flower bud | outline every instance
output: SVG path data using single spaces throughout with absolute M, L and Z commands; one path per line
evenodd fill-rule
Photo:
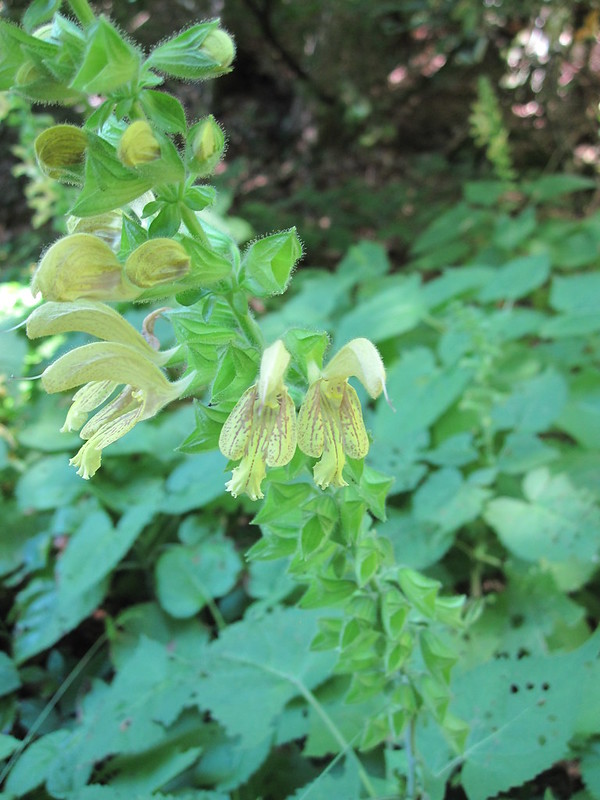
M 50 72 L 37 64 L 28 61 L 21 65 L 15 76 L 15 87 L 19 93 L 34 102 L 51 103 L 58 103 L 64 105 L 68 105 L 76 102 L 82 98 L 81 93 L 57 81 Z
M 112 250 L 117 251 L 120 246 L 123 214 L 120 208 L 103 214 L 86 217 L 80 217 L 72 216 L 68 217 L 66 225 L 68 233 L 72 234 L 77 233 L 87 233 L 92 234 L 104 241 Z
M 123 134 L 118 146 L 118 157 L 125 166 L 132 168 L 151 162 L 159 158 L 161 153 L 159 142 L 155 137 L 149 123 L 143 120 L 138 120 L 129 125 Z
M 87 137 L 83 130 L 73 125 L 64 124 L 50 127 L 41 133 L 35 140 L 34 147 L 39 166 L 46 175 L 51 178 L 68 182 L 80 183 L 83 176 L 83 161 L 88 142 Z
M 210 115 L 192 127 L 188 139 L 191 144 L 190 148 L 191 154 L 191 165 L 196 173 L 200 175 L 207 175 L 213 172 L 222 157 L 225 147 L 225 136 L 222 130 L 212 115 Z
M 188 273 L 190 266 L 190 258 L 183 246 L 179 242 L 165 238 L 155 238 L 144 243 L 135 249 L 128 258 L 125 264 L 125 273 L 129 281 L 137 287 L 147 289 L 159 284 L 173 282 L 181 279 Z
M 231 36 L 221 29 L 217 29 L 210 32 L 203 43 L 202 48 L 212 59 L 214 59 L 221 68 L 225 69 L 229 67 L 233 61 L 235 56 L 235 45 Z
M 82 297 L 103 300 L 134 299 L 140 292 L 128 287 L 123 280 L 122 267 L 110 247 L 98 237 L 87 233 L 77 233 L 62 238 L 48 249 L 42 259 L 33 277 L 32 290 L 34 294 L 40 292 L 45 300 L 71 301 Z

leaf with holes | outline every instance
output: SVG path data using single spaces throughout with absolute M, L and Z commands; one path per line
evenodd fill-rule
M 460 675 L 453 682 L 454 703 L 451 710 L 470 724 L 470 731 L 463 757 L 462 782 L 469 800 L 484 800 L 532 778 L 569 754 L 569 740 L 580 730 L 583 707 L 588 701 L 583 690 L 598 678 L 600 635 L 595 635 L 577 650 L 569 654 L 537 658 L 524 658 L 516 661 L 505 659 L 488 662 Z

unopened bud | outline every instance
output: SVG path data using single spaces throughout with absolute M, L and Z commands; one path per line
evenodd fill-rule
M 149 123 L 144 120 L 138 120 L 129 125 L 123 134 L 118 146 L 118 157 L 125 166 L 133 168 L 153 161 L 160 157 L 161 152 L 159 143 L 155 136 Z
M 35 63 L 28 61 L 21 65 L 15 76 L 15 89 L 21 94 L 32 101 L 44 103 L 56 103 L 67 105 L 74 103 L 81 99 L 82 95 L 77 91 L 56 80 L 49 71 Z
M 195 172 L 200 175 L 206 175 L 211 174 L 222 157 L 225 147 L 225 136 L 222 130 L 212 115 L 210 115 L 193 126 L 190 132 L 188 140 L 191 144 L 191 161 Z
M 114 253 L 106 243 L 96 236 L 86 233 L 77 233 L 62 238 L 48 249 L 41 261 L 33 277 L 32 288 L 33 294 L 40 292 L 45 300 L 64 301 L 72 301 L 81 298 L 104 300 L 134 299 L 140 292 L 125 286 L 121 266 Z
M 93 234 L 105 242 L 114 250 L 118 250 L 120 246 L 123 214 L 121 210 L 117 209 L 103 214 L 80 218 L 75 216 L 68 217 L 66 225 L 68 233 L 72 234 L 77 233 L 88 233 Z
M 46 175 L 54 179 L 77 183 L 81 181 L 84 155 L 88 144 L 86 135 L 82 129 L 73 125 L 64 124 L 50 127 L 41 133 L 35 140 L 34 147 L 39 166 Z
M 217 29 L 210 32 L 202 44 L 202 49 L 212 58 L 216 61 L 221 68 L 225 69 L 230 66 L 234 59 L 235 55 L 235 45 L 231 36 L 221 29 Z
M 156 238 L 145 242 L 133 251 L 125 263 L 125 273 L 129 281 L 136 286 L 145 289 L 164 283 L 173 282 L 181 279 L 188 273 L 190 266 L 190 258 L 182 245 L 178 242 L 165 238 Z

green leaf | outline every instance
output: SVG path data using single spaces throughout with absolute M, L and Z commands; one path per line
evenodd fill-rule
M 567 277 L 557 276 L 553 278 L 550 295 L 550 304 L 556 311 L 571 312 L 579 314 L 593 314 L 598 312 L 597 299 L 600 294 L 600 275 L 596 273 L 588 273 Z
M 437 595 L 441 586 L 439 582 L 428 577 L 414 570 L 406 568 L 400 568 L 398 571 L 398 582 L 403 592 L 411 603 L 412 603 L 426 616 L 432 618 L 435 614 L 435 605 Z
M 0 91 L 7 91 L 14 87 L 16 74 L 21 66 L 28 62 L 37 64 L 41 71 L 46 71 L 41 64 L 44 59 L 51 61 L 58 55 L 58 46 L 45 42 L 27 33 L 17 26 L 0 19 Z M 50 73 L 46 74 L 51 79 Z
M 528 432 L 532 433 L 544 431 L 554 422 L 561 412 L 567 399 L 568 390 L 566 382 L 560 373 L 550 368 L 541 374 L 515 385 L 514 392 L 505 399 L 495 404 L 491 412 L 495 430 L 503 430 L 512 429 L 516 432 Z
M 147 116 L 152 122 L 156 126 L 167 133 L 184 133 L 187 127 L 185 113 L 183 107 L 177 98 L 167 93 L 150 89 L 145 89 L 140 95 L 140 103 Z
M 582 692 L 581 682 L 585 663 L 597 657 L 597 635 L 572 654 L 537 658 L 492 661 L 465 673 L 453 681 L 454 702 L 451 708 L 457 715 L 470 722 L 470 732 L 463 757 L 462 783 L 470 800 L 484 800 L 532 778 L 567 755 L 569 741 L 575 733 Z
M 545 444 L 538 436 L 525 432 L 511 432 L 507 436 L 503 446 L 498 456 L 497 466 L 500 471 L 509 474 L 519 474 L 527 472 L 545 464 L 557 458 L 559 454 L 557 450 Z
M 527 207 L 522 213 L 515 216 L 510 216 L 506 214 L 501 214 L 496 221 L 493 239 L 494 244 L 505 251 L 513 251 L 534 233 L 537 225 L 536 213 L 534 207 Z
M 552 476 L 548 469 L 542 467 L 528 474 L 523 483 L 523 491 L 527 500 L 499 497 L 489 502 L 484 513 L 485 519 L 494 529 L 505 546 L 513 553 L 524 560 L 557 563 L 573 560 L 585 563 L 597 559 L 600 548 L 600 510 L 594 503 L 589 493 L 574 486 L 566 474 Z
M 110 94 L 136 77 L 139 68 L 140 60 L 139 52 L 121 36 L 105 17 L 100 17 L 86 31 L 88 44 L 83 62 L 71 83 L 73 88 L 89 94 Z
M 12 692 L 19 687 L 21 683 L 17 669 L 11 659 L 4 653 L 0 651 L 0 696 L 3 696 Z
M 162 744 L 152 749 L 152 755 L 150 759 L 147 753 L 119 756 L 111 760 L 109 769 L 111 776 L 111 788 L 124 793 L 120 797 L 161 797 L 155 794 L 156 790 L 167 784 L 195 763 L 202 752 L 203 747 L 187 747 L 182 740 L 171 742 L 167 738 Z
M 115 147 L 88 131 L 89 144 L 85 170 L 84 186 L 72 210 L 73 215 L 84 217 L 104 213 L 121 207 L 134 200 L 153 186 L 152 179 L 141 173 L 136 173 L 122 165 L 117 156 Z
M 226 459 L 218 450 L 214 450 L 187 457 L 169 476 L 166 482 L 166 495 L 160 502 L 159 510 L 172 514 L 184 513 L 193 509 L 200 508 L 224 494 Z
M 344 761 L 341 768 L 336 764 L 333 768 L 329 768 L 311 782 L 304 785 L 293 794 L 289 796 L 287 800 L 329 800 L 333 798 L 356 798 L 360 797 L 361 784 L 356 761 L 348 757 Z
M 354 338 L 363 336 L 374 342 L 378 343 L 411 330 L 418 325 L 425 310 L 425 306 L 418 275 L 406 277 L 394 276 L 386 279 L 382 290 L 360 303 L 352 310 L 343 316 L 338 325 L 335 338 L 338 343 L 342 344 Z
M 591 190 L 595 188 L 595 183 L 593 179 L 578 175 L 558 174 L 553 175 L 545 175 L 530 182 L 524 184 L 523 188 L 530 196 L 532 201 L 539 203 L 554 199 L 562 195 L 584 190 Z
M 118 524 L 114 527 L 109 516 L 101 510 L 89 515 L 75 533 L 70 537 L 68 545 L 58 564 L 58 577 L 61 595 L 72 597 L 75 604 L 78 596 L 93 588 L 98 582 L 110 573 L 131 547 L 143 529 L 151 520 L 155 512 L 152 502 L 146 504 L 132 507 L 121 518 Z
M 431 350 L 421 347 L 405 352 L 401 360 L 392 366 L 388 372 L 388 393 L 396 410 L 394 414 L 385 402 L 379 400 L 372 424 L 374 439 L 367 459 L 374 467 L 395 477 L 390 493 L 396 493 L 414 488 L 427 469 L 416 462 L 424 457 L 421 451 L 429 444 L 427 429 L 434 422 L 454 403 L 471 379 L 472 371 L 467 367 L 438 368 Z
M 62 455 L 42 457 L 27 469 L 18 481 L 15 492 L 18 503 L 22 510 L 32 509 L 39 510 L 54 509 L 68 504 L 86 491 L 86 484 L 77 475 L 74 469 L 69 465 L 67 456 Z
M 234 587 L 241 567 L 240 560 L 230 539 L 219 536 L 213 536 L 192 547 L 175 546 L 163 553 L 158 560 L 156 566 L 157 595 L 162 606 L 168 613 L 177 618 L 185 618 L 195 616 L 206 604 L 208 599 L 224 596 Z
M 188 659 L 193 659 L 199 648 L 209 641 L 210 633 L 197 619 L 187 620 L 174 619 L 163 611 L 157 603 L 149 602 L 129 606 L 116 618 L 114 628 L 111 632 L 110 641 L 111 660 L 116 670 L 122 670 L 134 653 L 142 637 L 150 639 L 174 650 L 181 656 Z
M 557 421 L 557 426 L 569 434 L 586 450 L 596 450 L 600 448 L 600 378 L 596 370 L 584 370 L 575 376 L 570 383 L 570 393 L 566 404 Z
M 179 447 L 180 452 L 193 454 L 208 451 L 213 451 L 217 449 L 221 429 L 227 418 L 227 413 L 204 406 L 199 403 L 194 404 L 195 414 L 195 428 L 185 439 Z
M 213 249 L 189 237 L 185 237 L 182 241 L 186 249 L 192 260 L 190 276 L 195 282 L 202 286 L 208 286 L 226 278 L 231 275 L 233 267 L 231 261 L 225 256 Z
M 485 501 L 489 496 L 489 491 L 469 481 L 464 481 L 461 474 L 457 469 L 446 468 L 431 473 L 427 479 L 418 489 L 413 498 L 413 507 L 415 519 L 427 523 L 433 523 L 443 533 L 448 533 L 454 531 L 478 517 Z
M 177 232 L 181 224 L 181 217 L 178 207 L 173 203 L 164 204 L 162 208 L 150 224 L 148 231 L 150 238 L 162 237 L 167 238 L 172 238 Z
M 550 272 L 550 259 L 546 252 L 514 259 L 496 270 L 492 278 L 479 293 L 479 299 L 483 302 L 502 300 L 515 300 L 528 294 L 534 289 L 546 282 Z
M 590 635 L 584 621 L 585 609 L 572 600 L 560 590 L 552 575 L 534 566 L 529 566 L 526 572 L 508 568 L 505 575 L 507 583 L 502 592 L 486 596 L 486 604 L 481 615 L 468 629 L 468 637 L 461 644 L 460 669 L 465 670 L 494 659 L 509 658 L 515 660 L 531 656 L 545 656 L 552 647 L 568 647 L 573 640 L 577 646 L 581 634 L 585 639 Z
M 61 586 L 52 578 L 42 576 L 32 579 L 17 596 L 16 605 L 16 625 L 14 635 L 14 657 L 17 663 L 21 663 L 49 647 L 74 628 L 97 608 L 103 599 L 107 586 L 107 581 L 101 581 L 77 596 L 77 602 L 73 603 L 73 595 L 67 592 L 61 591 Z
M 422 295 L 427 308 L 435 308 L 453 298 L 463 294 L 470 294 L 484 286 L 494 274 L 494 270 L 490 267 L 474 266 L 446 269 L 440 277 L 426 283 L 422 288 Z
M 286 289 L 295 265 L 302 255 L 302 245 L 295 228 L 267 236 L 252 243 L 245 251 L 242 260 L 242 283 L 249 291 L 259 297 L 267 297 L 271 295 L 283 293 Z
M 0 736 L 0 761 L 6 760 L 21 744 L 20 740 L 12 736 L 2 733 Z M 1 793 L 0 797 L 2 797 Z
M 6 784 L 7 791 L 22 796 L 44 783 L 56 758 L 65 742 L 69 739 L 69 732 L 65 730 L 58 730 L 42 737 L 29 746 L 19 758 L 9 774 Z
M 292 698 L 302 696 L 320 684 L 329 675 L 336 657 L 331 653 L 316 653 L 310 650 L 310 643 L 317 632 L 317 620 L 319 615 L 305 610 L 279 607 L 261 617 L 252 616 L 227 628 L 210 648 L 209 660 L 203 660 L 202 673 L 196 686 L 196 701 L 200 708 L 210 710 L 213 717 L 223 725 L 231 736 L 240 736 L 243 743 L 252 745 L 272 735 L 275 720 Z M 248 687 L 243 696 L 243 714 L 238 703 L 231 703 L 231 686 Z

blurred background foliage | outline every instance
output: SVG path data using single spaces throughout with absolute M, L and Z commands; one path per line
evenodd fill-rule
M 385 240 L 399 269 L 412 235 L 430 221 L 440 208 L 456 200 L 462 180 L 487 174 L 491 168 L 486 152 L 487 127 L 500 123 L 509 146 L 515 173 L 569 171 L 593 176 L 598 162 L 597 108 L 600 77 L 599 10 L 594 3 L 487 0 L 418 0 L 395 2 L 364 0 L 317 0 L 299 3 L 282 0 L 175 0 L 171 3 L 121 0 L 98 5 L 146 46 L 195 19 L 220 15 L 225 25 L 238 34 L 236 70 L 216 84 L 177 87 L 191 117 L 200 116 L 210 108 L 226 128 L 230 141 L 229 159 L 220 181 L 232 195 L 235 212 L 248 219 L 259 234 L 286 225 L 290 219 L 301 227 L 314 263 L 332 263 L 359 235 Z M 7 162 L 3 167 L 2 238 L 17 236 L 26 214 Z M 1 4 L 4 17 L 18 19 L 26 4 L 20 1 Z M 16 129 L 4 126 L 2 138 L 5 151 L 16 144 Z M 495 111 L 483 95 L 486 80 L 491 89 Z M 593 203 L 596 197 L 585 195 L 585 203 Z

